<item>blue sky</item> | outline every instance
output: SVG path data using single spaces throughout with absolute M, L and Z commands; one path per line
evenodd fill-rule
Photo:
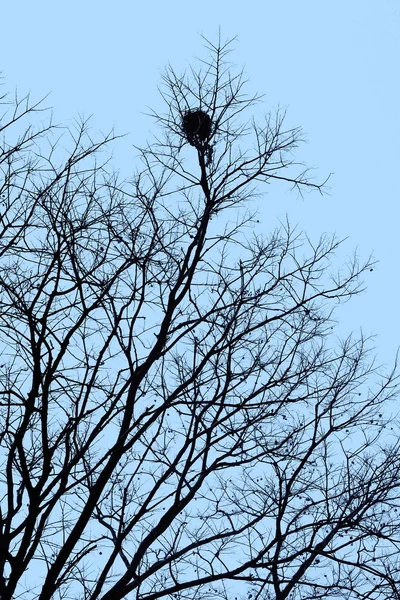
M 71 0 L 67 3 L 21 0 L 2 4 L 1 12 L 0 63 L 5 85 L 12 93 L 17 85 L 21 94 L 30 91 L 35 99 L 51 91 L 48 103 L 54 107 L 55 121 L 66 124 L 79 115 L 93 115 L 92 128 L 107 131 L 114 125 L 117 132 L 130 134 L 115 151 L 116 160 L 125 172 L 135 165 L 133 144 L 142 144 L 156 129 L 151 119 L 145 116 L 149 106 L 156 108 L 161 106 L 157 90 L 163 68 L 169 61 L 178 72 L 203 53 L 201 35 L 215 40 L 220 25 L 223 37 L 239 36 L 231 60 L 245 67 L 249 93 L 265 93 L 264 103 L 255 110 L 256 118 L 280 105 L 288 109 L 287 122 L 289 126 L 302 126 L 309 142 L 299 150 L 299 158 L 316 167 L 320 180 L 332 172 L 329 195 L 308 194 L 302 199 L 282 188 L 266 194 L 258 203 L 265 230 L 273 229 L 286 214 L 315 240 L 324 232 L 350 238 L 338 259 L 345 259 L 357 245 L 362 258 L 374 253 L 380 264 L 367 278 L 368 292 L 347 305 L 341 316 L 341 333 L 363 328 L 366 334 L 377 333 L 376 344 L 380 359 L 389 364 L 400 342 L 400 322 L 398 316 L 399 270 L 398 228 L 400 219 L 398 174 L 399 170 L 400 107 L 400 5 L 397 0 L 288 0 L 204 1 L 197 4 L 179 1 L 161 2 Z

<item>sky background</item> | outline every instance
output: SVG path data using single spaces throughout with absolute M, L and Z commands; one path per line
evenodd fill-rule
M 30 91 L 35 100 L 51 91 L 47 104 L 54 107 L 54 121 L 68 125 L 77 115 L 92 116 L 92 129 L 130 134 L 115 149 L 115 166 L 125 172 L 135 168 L 134 144 L 139 145 L 157 131 L 155 123 L 146 114 L 150 107 L 163 110 L 157 87 L 161 82 L 162 69 L 169 62 L 179 72 L 205 54 L 200 33 L 215 42 L 220 26 L 223 38 L 239 36 L 230 60 L 243 68 L 249 80 L 247 92 L 265 94 L 263 103 L 254 110 L 256 119 L 279 106 L 287 108 L 287 126 L 302 126 L 309 142 L 299 150 L 298 158 L 317 168 L 316 175 L 320 181 L 332 172 L 329 195 L 307 194 L 302 198 L 284 188 L 267 193 L 259 201 L 260 217 L 267 232 L 287 218 L 316 241 L 323 232 L 348 239 L 338 260 L 345 260 L 356 247 L 364 259 L 372 252 L 380 265 L 365 278 L 368 290 L 340 312 L 342 335 L 362 327 L 365 333 L 377 335 L 375 342 L 380 360 L 389 366 L 400 343 L 398 230 L 400 215 L 399 203 L 400 77 L 400 4 L 398 0 L 315 0 L 247 1 L 205 0 L 197 4 L 180 1 L 160 2 L 72 0 L 61 3 L 46 0 L 7 2 L 3 0 L 1 6 L 0 66 L 5 87 L 13 93 L 16 86 L 21 94 Z

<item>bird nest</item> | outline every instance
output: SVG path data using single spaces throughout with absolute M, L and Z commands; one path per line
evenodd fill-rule
M 201 110 L 189 110 L 184 115 L 182 119 L 182 130 L 189 144 L 196 147 L 204 147 L 211 135 L 212 121 L 211 117 L 205 112 Z

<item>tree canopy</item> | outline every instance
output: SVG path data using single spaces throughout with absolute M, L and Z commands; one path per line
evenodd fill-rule
M 325 234 L 314 243 L 288 223 L 261 234 L 256 199 L 271 184 L 324 193 L 324 183 L 315 183 L 311 171 L 295 162 L 295 151 L 302 138 L 301 129 L 285 129 L 284 112 L 271 113 L 261 123 L 251 119 L 251 109 L 260 97 L 247 95 L 243 73 L 227 63 L 232 41 L 205 42 L 208 57 L 182 76 L 168 66 L 163 76 L 165 113 L 155 115 L 158 137 L 139 151 L 139 167 L 128 181 L 119 180 L 105 149 L 118 139 L 113 133 L 95 140 L 86 121 L 67 131 L 48 120 L 41 103 L 3 97 L 0 157 L 0 488 L 0 599 L 174 600 L 309 600 L 313 599 L 386 600 L 400 598 L 398 545 L 400 476 L 398 424 L 391 411 L 398 384 L 396 368 L 387 374 L 375 363 L 369 340 L 351 335 L 339 341 L 335 337 L 335 306 L 363 290 L 362 276 L 374 263 L 354 256 L 346 265 L 335 268 L 335 253 L 341 242 Z M 187 122 L 192 114 L 207 116 L 193 129 Z

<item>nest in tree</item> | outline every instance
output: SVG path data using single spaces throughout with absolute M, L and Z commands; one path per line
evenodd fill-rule
M 212 121 L 209 115 L 201 110 L 196 110 L 194 111 L 190 110 L 183 115 L 182 124 L 182 128 L 187 140 L 191 145 L 196 147 L 203 146 L 209 138 L 211 134 Z

